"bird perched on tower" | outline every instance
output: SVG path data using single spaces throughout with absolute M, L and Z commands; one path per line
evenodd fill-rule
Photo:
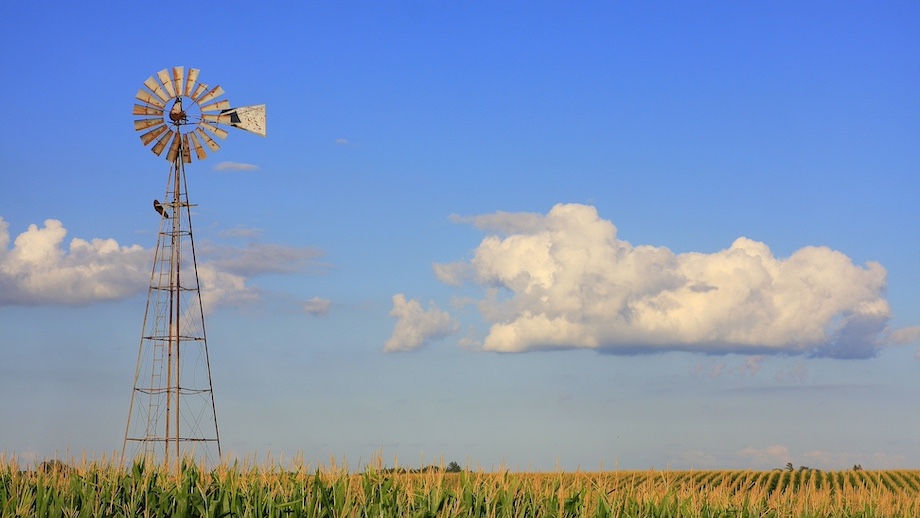
M 155 209 L 161 216 L 165 218 L 169 218 L 169 214 L 168 214 L 163 206 L 157 199 L 153 200 L 153 205 Z

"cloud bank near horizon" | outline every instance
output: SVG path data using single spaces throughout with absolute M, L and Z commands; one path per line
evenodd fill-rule
M 68 231 L 59 220 L 47 219 L 41 227 L 33 224 L 11 241 L 8 223 L 0 216 L 0 306 L 29 305 L 82 305 L 127 298 L 147 290 L 154 251 L 138 245 L 122 246 L 113 239 L 71 239 L 69 245 L 63 244 Z M 203 246 L 198 266 L 202 303 L 206 310 L 221 306 L 230 306 L 253 302 L 260 298 L 260 292 L 247 282 L 251 276 L 270 273 L 290 273 L 302 269 L 311 260 L 323 254 L 315 249 L 299 249 L 268 244 L 250 243 L 244 248 L 233 251 L 230 247 Z
M 673 351 L 755 354 L 797 354 L 841 358 L 867 358 L 875 356 L 881 346 L 917 333 L 888 330 L 891 311 L 885 298 L 886 269 L 874 261 L 858 267 L 843 253 L 819 246 L 804 247 L 786 258 L 776 258 L 766 244 L 741 236 L 728 248 L 714 253 L 675 253 L 664 247 L 631 244 L 618 238 L 615 224 L 600 217 L 594 207 L 580 204 L 557 204 L 546 214 L 500 212 L 472 217 L 452 216 L 453 221 L 471 224 L 488 233 L 467 261 L 433 265 L 437 278 L 448 285 L 474 284 L 485 291 L 475 304 L 490 327 L 482 343 L 482 350 L 501 352 L 588 348 L 615 354 Z

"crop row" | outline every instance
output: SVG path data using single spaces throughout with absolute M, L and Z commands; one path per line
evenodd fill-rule
M 20 470 L 18 464 L 0 458 L 0 517 L 61 516 L 113 517 L 130 516 L 189 516 L 222 517 L 228 516 L 329 517 L 363 516 L 468 517 L 523 517 L 770 516 L 920 516 L 920 471 L 625 471 L 590 473 L 443 472 L 401 473 L 370 467 L 357 475 L 338 468 L 320 469 L 227 465 L 206 471 L 192 464 L 183 465 L 178 474 L 140 461 L 125 469 L 104 463 L 87 463 L 73 468 L 54 463 L 49 469 Z
M 666 486 L 671 488 L 710 490 L 720 488 L 735 492 L 747 492 L 755 489 L 769 493 L 805 490 L 824 490 L 832 493 L 856 490 L 878 490 L 892 492 L 920 492 L 920 471 L 895 470 L 881 471 L 854 470 L 838 471 L 826 471 L 811 469 L 801 470 L 737 471 L 618 472 L 615 477 L 617 484 Z

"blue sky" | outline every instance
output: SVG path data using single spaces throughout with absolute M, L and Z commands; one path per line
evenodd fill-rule
M 232 456 L 302 455 L 313 464 L 335 457 L 356 466 L 378 454 L 390 465 L 453 461 L 486 469 L 503 464 L 516 469 L 772 468 L 791 463 L 829 469 L 919 466 L 920 311 L 920 7 L 910 2 L 647 3 L 563 2 L 345 2 L 258 6 L 232 2 L 173 9 L 132 3 L 63 4 L 7 2 L 0 5 L 0 96 L 7 120 L 0 131 L 0 450 L 26 458 L 121 450 L 158 222 L 150 200 L 162 197 L 170 165 L 144 148 L 132 126 L 134 95 L 147 77 L 169 66 L 201 68 L 200 82 L 222 85 L 232 105 L 267 104 L 267 138 L 234 130 L 218 152 L 187 167 L 199 257 L 209 301 L 207 325 L 222 443 Z

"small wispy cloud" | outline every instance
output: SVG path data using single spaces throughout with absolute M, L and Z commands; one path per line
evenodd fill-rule
M 800 360 L 787 370 L 778 372 L 774 375 L 774 380 L 779 384 L 788 384 L 786 383 L 803 384 L 808 380 L 808 370 L 805 362 Z
M 692 372 L 692 376 L 707 375 L 714 379 L 728 376 L 737 378 L 756 377 L 760 371 L 765 357 L 761 355 L 749 356 L 739 365 L 732 366 L 723 361 L 713 362 L 708 365 L 701 363 L 697 363 Z
M 331 300 L 319 297 L 313 297 L 303 303 L 304 310 L 309 314 L 313 316 L 324 316 L 328 314 L 331 306 Z
M 771 467 L 782 466 L 793 459 L 787 447 L 783 445 L 771 445 L 764 448 L 746 447 L 736 454 L 752 463 L 752 467 L 762 469 L 767 469 Z
M 718 467 L 720 464 L 720 459 L 710 453 L 700 450 L 689 450 L 680 452 L 677 454 L 673 464 L 681 464 L 689 466 L 694 469 L 700 469 L 705 468 L 710 469 Z
M 544 216 L 537 213 L 514 213 L 502 211 L 498 211 L 494 213 L 472 216 L 463 216 L 456 214 L 452 214 L 448 217 L 452 222 L 460 224 L 471 224 L 478 229 L 487 232 L 493 232 L 500 235 L 521 234 L 526 234 L 539 231 L 543 226 Z
M 900 454 L 890 454 L 882 452 L 876 452 L 870 455 L 864 453 L 842 452 L 831 452 L 823 450 L 812 450 L 803 454 L 810 466 L 823 469 L 840 469 L 858 464 L 870 469 L 904 469 L 908 465 L 906 457 Z
M 334 141 L 336 145 L 346 146 L 350 144 L 350 140 L 343 138 L 338 138 Z
M 913 326 L 902 328 L 891 331 L 888 337 L 888 342 L 892 345 L 899 345 L 908 344 L 920 341 L 920 326 Z
M 318 264 L 315 260 L 324 255 L 323 251 L 315 248 L 295 247 L 270 243 L 250 242 L 245 247 L 227 246 L 207 242 L 200 245 L 201 255 L 221 269 L 229 272 L 247 276 L 262 274 L 279 274 L 300 272 L 309 267 L 322 269 L 323 265 Z
M 477 350 L 481 349 L 482 343 L 482 339 L 474 325 L 470 325 L 467 330 L 466 334 L 458 340 L 458 344 L 461 348 L 471 350 Z
M 259 166 L 252 164 L 245 163 L 224 161 L 217 164 L 212 170 L 222 172 L 231 171 L 257 171 L 261 168 Z
M 264 232 L 262 229 L 240 226 L 219 231 L 218 236 L 222 238 L 231 238 L 254 239 L 260 237 Z

